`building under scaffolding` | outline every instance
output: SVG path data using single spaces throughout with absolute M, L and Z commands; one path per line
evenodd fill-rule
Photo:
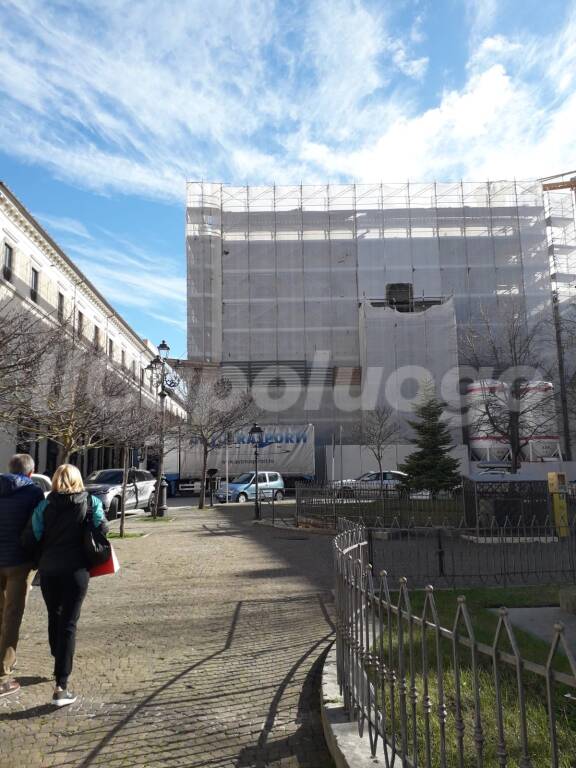
M 458 329 L 511 301 L 521 302 L 529 319 L 553 314 L 546 217 L 541 183 L 501 181 L 487 183 L 342 185 L 275 187 L 237 187 L 194 181 L 187 186 L 188 355 L 191 360 L 221 365 L 233 381 L 264 387 L 271 397 L 266 421 L 315 424 L 318 442 L 329 445 L 334 435 L 351 444 L 362 413 L 385 397 L 401 416 L 410 408 L 404 381 L 398 384 L 398 369 L 428 370 L 437 385 L 459 365 Z M 378 367 L 382 370 L 380 382 L 368 387 L 370 377 Z M 274 407 L 274 387 L 278 391 L 282 408 Z M 454 433 L 457 441 L 462 444 L 462 431 Z

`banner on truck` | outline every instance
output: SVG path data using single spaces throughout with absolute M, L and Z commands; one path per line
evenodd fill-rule
M 314 425 L 262 425 L 263 434 L 258 446 L 258 465 L 261 470 L 269 469 L 286 474 L 315 474 Z M 254 438 L 249 435 L 249 427 L 231 433 L 228 448 L 228 465 L 230 477 L 254 469 Z M 200 477 L 202 468 L 202 448 L 198 443 L 191 442 L 181 446 L 181 477 Z M 226 461 L 226 446 L 224 441 L 212 450 L 208 457 L 208 469 L 217 469 L 219 476 L 224 477 Z

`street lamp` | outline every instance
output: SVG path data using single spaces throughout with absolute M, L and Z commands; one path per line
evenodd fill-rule
M 155 509 L 155 516 L 164 517 L 167 507 L 167 483 L 163 475 L 165 426 L 165 400 L 167 393 L 166 389 L 167 383 L 166 369 L 167 365 L 166 361 L 170 352 L 170 348 L 166 341 L 163 339 L 158 348 L 158 356 L 157 354 L 146 368 L 151 371 L 156 385 L 159 389 L 158 393 L 160 400 L 159 452 L 159 457 L 155 493 L 156 500 Z
M 258 445 L 262 438 L 263 431 L 258 424 L 254 423 L 249 432 L 250 437 L 254 439 L 255 451 L 255 495 L 254 518 L 260 521 L 261 517 L 259 499 L 258 470 Z

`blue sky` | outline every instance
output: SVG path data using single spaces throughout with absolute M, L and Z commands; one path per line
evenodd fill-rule
M 576 0 L 210 0 L 14 0 L 0 2 L 3 39 L 0 54 L 0 176 L 142 336 L 169 340 L 175 355 L 185 354 L 185 284 L 184 209 L 186 179 L 258 184 L 400 181 L 537 177 L 576 168 Z

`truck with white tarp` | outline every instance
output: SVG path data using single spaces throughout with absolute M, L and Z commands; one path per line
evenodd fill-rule
M 315 476 L 315 450 L 314 425 L 261 425 L 263 435 L 257 444 L 259 469 L 279 472 L 285 479 L 296 476 Z M 229 434 L 213 447 L 208 456 L 207 474 L 225 482 L 240 474 L 254 469 L 256 444 L 249 425 Z M 164 473 L 168 482 L 171 496 L 179 492 L 198 492 L 201 486 L 203 455 L 202 446 L 199 440 L 186 440 L 182 437 L 173 441 L 164 459 Z

